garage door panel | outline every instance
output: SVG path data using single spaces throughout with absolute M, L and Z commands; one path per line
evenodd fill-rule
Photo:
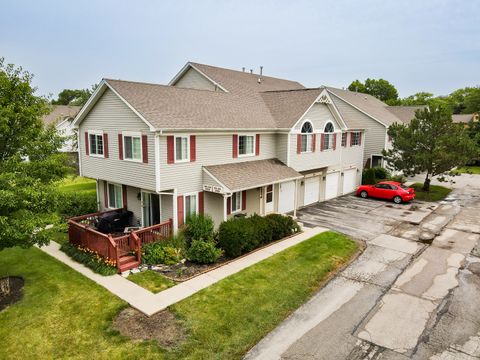
M 340 174 L 340 172 L 333 172 L 335 173 L 331 173 L 327 174 L 326 178 L 325 197 L 326 200 L 331 199 L 338 196 L 338 186 Z
M 316 177 L 306 178 L 304 184 L 305 184 L 304 189 L 304 205 L 307 205 L 315 203 L 319 201 L 320 189 L 320 177 Z
M 356 187 L 356 169 L 352 169 L 344 171 L 344 176 L 343 183 L 342 194 L 346 194 L 350 193 L 354 191 Z

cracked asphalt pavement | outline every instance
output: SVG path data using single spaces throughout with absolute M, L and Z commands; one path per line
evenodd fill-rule
M 449 360 L 453 359 L 480 360 L 480 176 L 462 175 L 454 186 L 454 192 L 442 203 L 419 203 L 396 205 L 380 201 L 346 196 L 305 208 L 298 212 L 299 220 L 306 226 L 320 226 L 329 228 L 366 242 L 367 248 L 358 258 L 334 278 L 311 299 L 290 316 L 246 354 L 245 359 L 374 359 L 400 360 L 415 359 Z

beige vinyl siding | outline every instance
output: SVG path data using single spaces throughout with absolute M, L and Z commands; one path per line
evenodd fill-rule
M 175 82 L 174 86 L 183 88 L 187 88 L 203 90 L 218 91 L 224 91 L 219 88 L 214 85 L 214 84 L 193 68 L 189 68 L 182 77 Z
M 160 195 L 160 200 L 161 208 L 160 217 L 162 222 L 174 218 L 173 209 L 173 201 L 177 201 L 174 198 L 173 194 L 171 195 L 162 195 L 164 194 Z
M 349 128 L 356 128 L 365 129 L 365 131 L 362 142 L 365 144 L 364 149 L 364 159 L 363 163 L 365 164 L 372 154 L 376 154 L 381 155 L 386 144 L 386 127 L 370 117 L 355 108 L 339 98 L 332 94 L 332 99 L 339 110 L 343 115 L 346 122 Z
M 204 209 L 205 213 L 211 216 L 213 220 L 216 228 L 217 228 L 224 219 L 224 203 L 223 196 L 219 194 L 208 192 L 204 192 Z
M 190 192 L 199 191 L 203 189 L 203 174 L 202 166 L 267 159 L 276 157 L 274 134 L 260 134 L 260 155 L 234 158 L 232 156 L 232 138 L 234 133 L 231 134 L 209 135 L 196 134 L 196 162 L 191 162 L 167 164 L 167 135 L 160 136 L 160 182 L 162 191 L 166 191 L 177 188 L 178 195 Z
M 79 143 L 82 176 L 105 180 L 150 190 L 155 190 L 155 168 L 154 135 L 147 126 L 122 100 L 115 95 L 111 90 L 107 89 L 90 112 L 80 124 L 79 129 Z M 141 162 L 134 162 L 126 160 L 119 160 L 118 134 L 123 131 L 131 131 L 140 132 L 144 135 L 148 135 L 148 164 Z M 108 134 L 108 138 L 109 158 L 100 158 L 86 155 L 85 148 L 85 132 L 91 130 L 100 130 Z
M 259 214 L 261 214 L 260 201 L 260 194 L 261 188 L 257 188 L 255 189 L 247 190 L 246 197 L 246 211 L 248 215 Z
M 294 128 L 294 130 L 300 131 L 303 124 L 307 120 L 311 122 L 316 133 L 324 131 L 325 126 L 329 121 L 333 123 L 336 131 L 340 131 L 340 127 L 334 116 L 326 104 L 318 103 L 313 105 L 311 109 L 304 115 L 300 121 L 298 121 Z
M 287 134 L 278 134 L 275 136 L 276 146 L 276 150 L 277 158 L 285 164 L 287 164 L 288 158 L 288 139 L 289 135 Z
M 133 212 L 134 216 L 133 223 L 131 224 L 138 226 L 140 226 L 142 221 L 141 217 L 142 215 L 142 208 L 141 197 L 140 199 L 137 197 L 141 190 L 141 189 L 134 187 L 128 186 L 126 187 L 127 195 L 127 208 L 128 210 Z

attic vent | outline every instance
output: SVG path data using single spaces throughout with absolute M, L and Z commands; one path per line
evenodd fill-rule
M 326 96 L 328 95 L 323 94 L 317 101 L 318 103 L 331 104 L 331 100 Z

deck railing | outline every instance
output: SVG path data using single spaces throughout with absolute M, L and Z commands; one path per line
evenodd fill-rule
M 119 209 L 115 210 L 94 213 L 72 218 L 68 220 L 69 228 L 69 239 L 70 243 L 96 251 L 100 256 L 115 260 L 118 268 L 120 269 L 120 265 L 119 261 L 121 257 L 130 253 L 134 253 L 138 262 L 141 262 L 141 249 L 142 245 L 168 238 L 171 234 L 172 230 L 172 218 L 159 224 L 139 229 L 123 235 L 113 237 L 112 234 L 104 234 L 96 230 L 94 226 L 99 217 L 104 214 L 119 211 Z

